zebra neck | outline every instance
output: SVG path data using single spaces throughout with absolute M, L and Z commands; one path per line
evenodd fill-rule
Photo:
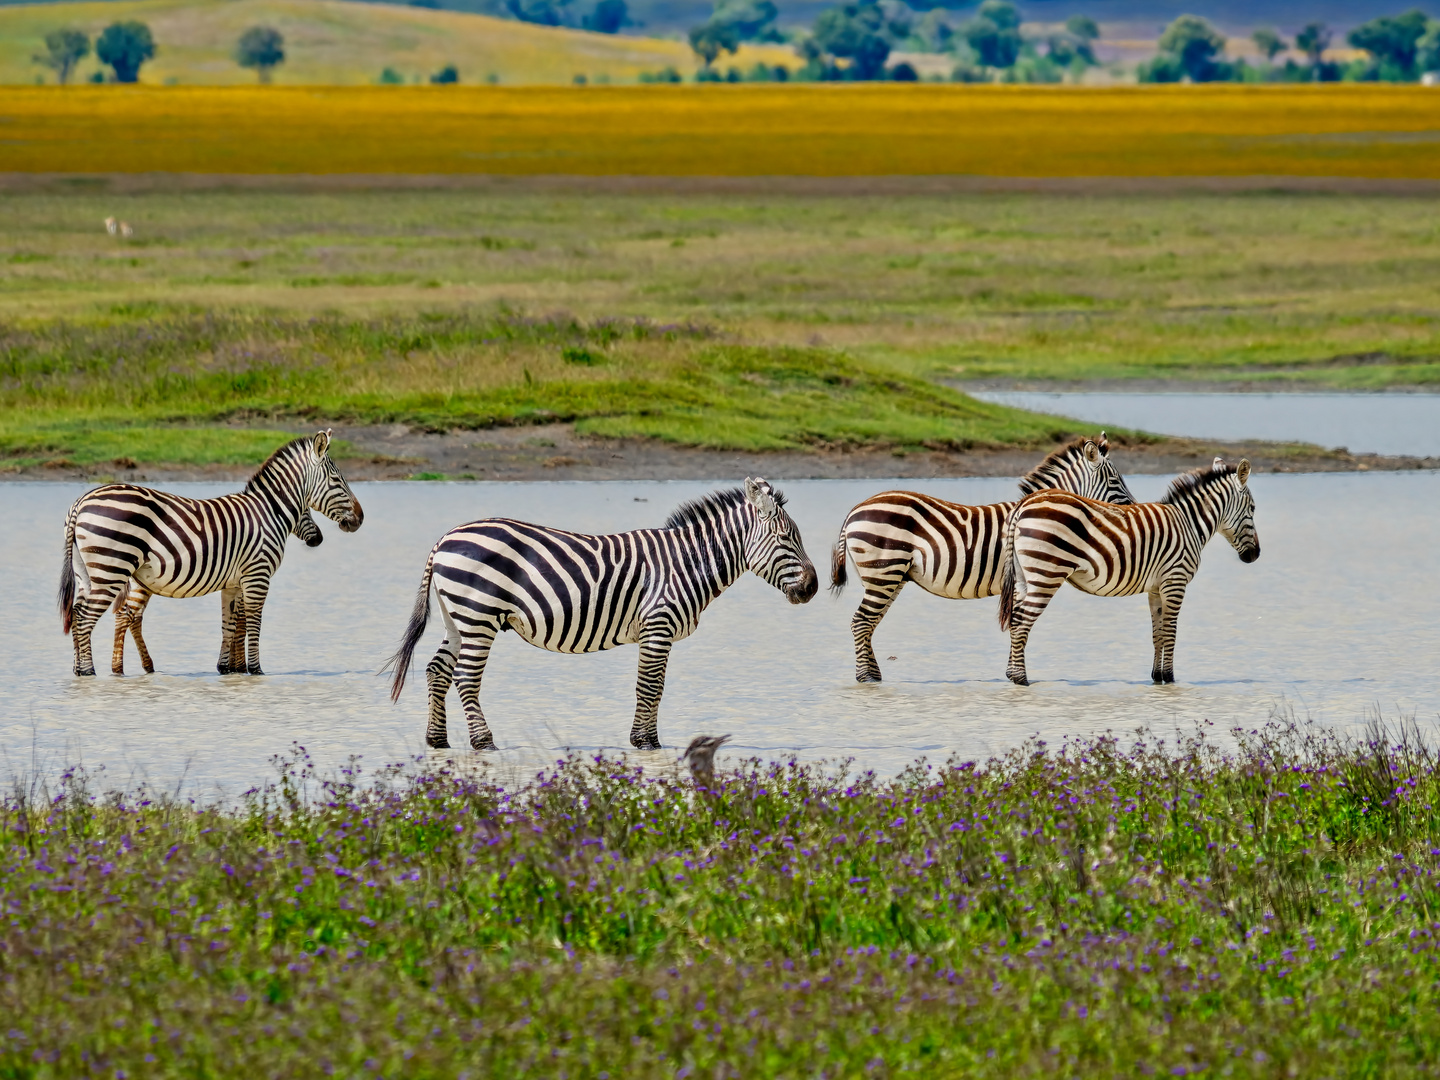
M 289 530 L 294 528 L 305 511 L 305 492 L 295 485 L 285 483 L 282 478 L 268 474 L 255 476 L 247 487 L 247 492 L 263 500 L 274 518 Z
M 1172 504 L 1186 523 L 1201 547 L 1208 543 L 1218 529 L 1221 517 L 1222 505 L 1206 491 L 1195 493 Z
M 692 524 L 684 530 L 686 545 L 692 552 L 698 579 L 691 582 L 698 592 L 705 593 L 705 603 L 712 601 L 737 580 L 746 570 L 744 547 L 745 521 L 727 515 L 707 530 Z

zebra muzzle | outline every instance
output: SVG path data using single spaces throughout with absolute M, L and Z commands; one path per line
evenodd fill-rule
M 802 604 L 807 602 L 815 596 L 818 590 L 818 576 L 813 566 L 807 563 L 799 581 L 785 590 L 788 600 L 793 604 Z
M 338 522 L 340 530 L 348 533 L 358 530 L 364 519 L 364 514 L 360 502 L 352 496 L 352 513 Z

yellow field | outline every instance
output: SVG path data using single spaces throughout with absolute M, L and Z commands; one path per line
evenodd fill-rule
M 32 85 L 39 76 L 53 83 L 53 74 L 31 61 L 49 31 L 71 26 L 95 36 L 108 23 L 135 18 L 149 25 L 157 43 L 157 56 L 141 69 L 142 83 L 193 85 L 254 84 L 256 73 L 239 67 L 231 57 L 237 40 L 248 26 L 274 25 L 285 36 L 287 60 L 274 71 L 274 82 L 281 85 L 362 85 L 375 83 L 384 67 L 393 67 L 409 81 L 423 80 L 447 64 L 456 64 L 464 83 L 480 84 L 493 75 L 503 84 L 570 84 L 576 75 L 634 84 L 639 74 L 670 66 L 691 74 L 698 64 L 689 44 L 653 38 L 603 35 L 466 14 L 394 5 L 352 3 L 341 0 L 107 0 L 103 2 L 0 6 L 0 83 Z M 722 63 L 751 67 L 757 60 L 798 66 L 799 60 L 789 48 L 748 46 Z M 102 67 L 92 54 L 78 68 L 80 82 Z
M 730 86 L 543 88 L 15 88 L 0 90 L 0 171 L 88 172 L 715 175 L 1253 176 L 1260 175 L 1440 179 L 1440 94 L 1428 88 L 1380 86 L 1064 88 L 969 87 L 941 85 L 750 85 Z

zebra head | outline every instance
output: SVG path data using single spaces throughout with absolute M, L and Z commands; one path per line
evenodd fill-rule
M 1055 487 L 1091 499 L 1125 505 L 1133 504 L 1135 500 L 1123 477 L 1108 456 L 1109 448 L 1106 434 L 1102 431 L 1096 440 L 1077 439 L 1050 454 L 1042 463 L 1020 480 L 1021 493 L 1027 494 Z
M 307 508 L 291 531 L 294 536 L 301 540 L 309 547 L 318 547 L 323 541 L 323 535 Z
M 1226 466 L 1218 455 L 1211 468 L 1215 472 L 1228 474 L 1225 484 L 1219 530 L 1236 550 L 1242 562 L 1252 563 L 1260 557 L 1260 544 L 1254 522 L 1254 499 L 1247 482 L 1252 468 L 1248 459 L 1242 459 L 1237 466 Z
M 759 577 L 784 592 L 792 604 L 806 603 L 816 595 L 819 577 L 805 552 L 798 528 L 785 510 L 785 499 L 763 478 L 746 478 L 745 497 L 753 518 L 745 539 L 745 565 Z
M 328 429 L 318 433 L 311 442 L 305 465 L 305 489 L 309 508 L 320 512 L 337 522 L 343 532 L 355 532 L 361 525 L 364 517 L 362 508 L 329 454 L 332 432 Z

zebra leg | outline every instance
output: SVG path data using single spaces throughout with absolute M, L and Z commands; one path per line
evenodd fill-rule
M 1164 682 L 1163 668 L 1164 652 L 1164 603 L 1158 582 L 1148 593 L 1147 596 L 1152 622 L 1153 659 L 1151 676 L 1154 683 L 1159 684 Z
M 92 633 L 97 622 L 119 598 L 122 604 L 129 580 L 128 576 L 106 581 L 96 581 L 92 570 L 90 593 L 75 603 L 72 621 L 72 639 L 75 653 L 74 674 L 78 676 L 92 676 L 96 675 L 92 653 Z
M 123 675 L 123 656 L 125 635 L 127 630 L 133 638 L 145 673 L 150 674 L 154 673 L 154 666 L 142 635 L 142 624 L 144 612 L 153 593 L 132 579 L 128 592 L 123 595 L 123 600 L 117 599 L 115 644 L 112 660 L 112 674 Z
M 454 680 L 467 720 L 471 748 L 475 750 L 491 750 L 495 748 L 494 740 L 480 706 L 479 695 L 485 667 L 496 635 L 499 631 L 498 624 L 487 622 L 473 623 L 459 639 L 458 659 L 453 662 Z M 431 692 L 431 721 L 427 728 L 427 741 L 437 732 L 434 690 Z M 439 696 L 439 734 L 444 739 L 444 695 Z M 440 657 L 438 653 L 427 668 L 427 682 Z M 442 648 L 442 653 L 449 646 L 454 632 L 447 632 L 446 644 Z
M 1006 674 L 1011 681 L 1022 686 L 1029 685 L 1025 657 L 1025 651 L 1031 629 L 1055 594 L 1064 578 L 1053 581 L 1034 582 L 1028 580 L 1025 594 L 1016 600 L 1010 624 L 1011 647 Z
M 1179 612 L 1183 601 L 1188 582 L 1174 580 L 1161 583 L 1157 591 L 1161 608 L 1159 625 L 1156 629 L 1156 649 L 1152 672 L 1152 681 L 1159 683 L 1174 683 L 1173 658 Z
M 218 674 L 242 673 L 244 669 L 244 633 L 243 608 L 238 586 L 225 586 L 221 592 L 221 617 L 222 641 L 216 667 Z
M 851 623 L 856 655 L 856 680 L 861 683 L 882 681 L 882 675 L 872 644 L 873 633 L 906 582 L 902 576 L 899 580 L 865 577 L 865 569 L 861 567 L 861 574 L 865 584 L 865 594 L 853 617 Z
M 248 661 L 243 670 L 251 675 L 263 675 L 260 659 L 259 645 L 263 607 L 268 594 L 269 578 L 244 579 L 241 584 L 241 609 L 236 620 L 244 619 L 243 636 L 237 626 L 237 640 L 244 636 Z
M 631 745 L 638 749 L 661 749 L 661 744 L 658 738 L 658 709 L 664 686 L 666 668 L 673 641 L 668 631 L 642 636 L 640 643 L 640 657 L 637 684 L 637 707 L 630 737 Z
M 427 666 L 426 673 L 429 706 L 426 734 L 426 742 L 429 747 L 439 749 L 449 748 L 446 712 L 446 697 L 454 678 L 454 672 L 459 653 L 459 646 L 451 644 L 451 634 L 447 634 L 439 649 Z M 478 712 L 478 688 L 476 698 Z

